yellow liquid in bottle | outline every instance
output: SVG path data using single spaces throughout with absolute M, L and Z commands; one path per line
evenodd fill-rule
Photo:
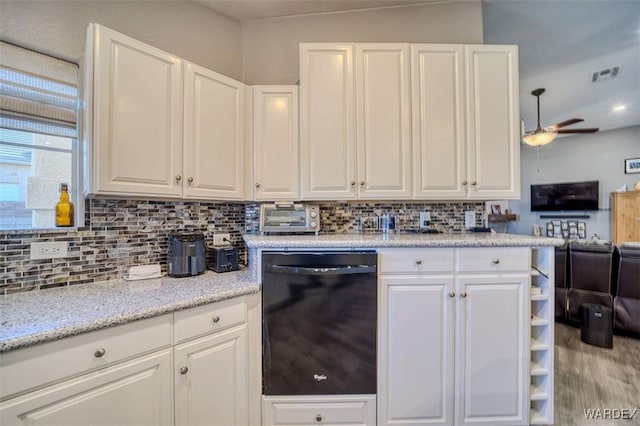
M 74 206 L 69 200 L 68 188 L 66 184 L 62 184 L 60 190 L 60 197 L 59 201 L 56 205 L 55 210 L 55 225 L 58 227 L 70 227 L 74 226 Z

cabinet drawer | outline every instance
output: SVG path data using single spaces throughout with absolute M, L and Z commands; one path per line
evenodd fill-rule
M 453 272 L 454 268 L 454 253 L 453 249 L 448 249 L 399 249 L 379 250 L 379 273 L 383 274 L 388 273 L 430 273 Z
M 263 426 L 290 425 L 315 425 L 319 424 L 326 425 L 376 425 L 376 395 L 323 396 L 315 396 L 279 397 L 263 397 Z
M 240 297 L 178 312 L 174 312 L 174 342 L 177 343 L 207 334 L 246 322 L 246 318 L 247 306 L 245 297 Z
M 171 314 L 161 316 L 114 327 L 10 352 L 0 355 L 0 399 L 35 388 L 105 366 L 164 347 L 171 346 Z
M 457 250 L 457 272 L 491 272 L 514 271 L 529 271 L 530 267 L 530 249 L 526 247 L 516 248 L 511 247 L 503 248 L 466 248 Z

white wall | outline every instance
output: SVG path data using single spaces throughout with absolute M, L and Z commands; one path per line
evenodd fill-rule
M 600 181 L 600 212 L 587 212 L 592 218 L 585 220 L 589 239 L 594 233 L 605 239 L 610 240 L 610 193 L 625 184 L 632 189 L 635 183 L 640 181 L 640 174 L 624 174 L 624 159 L 640 157 L 640 125 L 622 129 L 606 131 L 588 135 L 579 135 L 558 138 L 550 144 L 540 149 L 538 160 L 536 149 L 522 144 L 521 157 L 521 167 L 522 197 L 519 202 L 509 201 L 509 208 L 519 215 L 519 220 L 510 225 L 510 232 L 525 234 L 532 234 L 534 224 L 541 224 L 544 235 L 546 222 L 551 219 L 540 219 L 539 215 L 544 213 L 530 211 L 530 184 L 590 181 L 596 180 Z
M 241 35 L 240 24 L 199 4 L 189 1 L 172 0 L 154 1 L 129 0 L 125 1 L 111 0 L 90 1 L 86 0 L 0 0 L 0 38 L 30 48 L 75 62 L 79 61 L 83 54 L 87 25 L 91 22 L 96 22 L 173 54 L 238 80 L 242 79 Z
M 299 79 L 299 42 L 414 42 L 479 44 L 483 43 L 482 8 L 480 1 L 466 1 L 454 3 L 437 4 L 337 13 L 333 13 L 250 21 L 242 23 L 244 82 L 248 84 L 295 84 Z

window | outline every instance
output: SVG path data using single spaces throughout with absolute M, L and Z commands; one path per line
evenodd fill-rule
M 58 189 L 61 182 L 68 183 L 77 214 L 81 207 L 78 195 L 77 115 L 78 103 L 78 65 L 0 41 L 0 230 L 39 228 L 52 228 L 54 224 L 54 207 L 59 197 Z

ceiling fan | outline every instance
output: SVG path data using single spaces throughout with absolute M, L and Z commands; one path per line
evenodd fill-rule
M 598 128 L 563 129 L 564 127 L 584 121 L 582 118 L 573 118 L 542 129 L 540 122 L 540 96 L 545 92 L 545 88 L 539 88 L 532 91 L 531 94 L 537 98 L 537 128 L 532 131 L 526 131 L 523 137 L 523 142 L 529 145 L 539 147 L 547 144 L 554 140 L 558 134 L 587 133 L 594 133 L 600 129 Z

